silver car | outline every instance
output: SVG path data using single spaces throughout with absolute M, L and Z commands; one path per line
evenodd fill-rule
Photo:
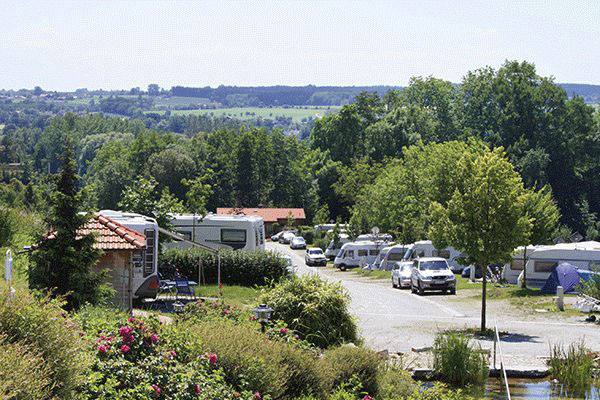
M 456 294 L 456 279 L 449 267 L 446 259 L 438 257 L 424 257 L 413 260 L 413 266 L 411 276 L 411 290 L 413 293 L 418 292 L 419 295 L 423 295 L 426 290 L 440 290 L 445 294 L 448 290 L 452 294 Z
M 407 288 L 411 287 L 411 277 L 413 265 L 413 261 L 400 261 L 394 263 L 392 271 L 392 287 L 397 288 Z
M 289 243 L 291 249 L 305 249 L 306 247 L 306 243 L 304 238 L 300 236 L 296 236 L 292 238 Z

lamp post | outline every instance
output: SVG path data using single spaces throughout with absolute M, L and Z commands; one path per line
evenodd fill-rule
M 261 304 L 253 310 L 256 318 L 261 325 L 261 330 L 264 334 L 265 331 L 265 327 L 269 320 L 270 320 L 273 310 L 273 309 L 269 307 L 265 304 Z

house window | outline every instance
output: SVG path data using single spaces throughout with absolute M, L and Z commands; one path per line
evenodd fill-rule
M 222 229 L 221 232 L 221 242 L 227 243 L 228 242 L 238 242 L 245 243 L 246 241 L 246 232 L 245 230 L 233 229 Z
M 537 272 L 551 272 L 555 269 L 558 264 L 557 262 L 543 261 L 535 261 L 534 267 L 534 271 Z
M 524 266 L 524 264 L 523 259 L 513 259 L 511 262 L 510 269 L 513 270 L 523 270 Z

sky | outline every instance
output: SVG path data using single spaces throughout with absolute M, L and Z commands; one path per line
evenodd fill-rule
M 541 76 L 554 76 L 557 82 L 600 84 L 600 1 L 499 1 L 451 0 L 443 1 L 182 1 L 50 1 L 0 0 L 0 89 L 32 88 L 37 85 L 47 90 L 146 88 L 152 82 L 168 89 L 172 86 L 265 85 L 406 85 L 412 76 L 433 76 L 457 83 L 469 71 L 486 66 L 497 68 L 507 59 L 534 62 Z

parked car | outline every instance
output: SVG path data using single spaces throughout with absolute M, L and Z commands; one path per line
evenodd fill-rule
M 291 256 L 287 255 L 281 255 L 281 258 L 284 260 L 288 270 L 291 274 L 295 274 L 298 268 L 297 265 L 294 264 Z
M 279 239 L 279 243 L 285 244 L 289 244 L 291 240 L 291 239 L 295 237 L 295 234 L 291 232 L 287 231 L 281 235 Z
M 306 249 L 306 243 L 304 238 L 300 236 L 295 236 L 290 240 L 289 244 L 291 249 Z
M 278 233 L 271 236 L 271 240 L 274 242 L 278 242 L 280 238 L 285 231 L 282 231 Z
M 418 292 L 419 295 L 423 295 L 426 290 L 440 290 L 445 294 L 448 290 L 452 294 L 456 294 L 456 279 L 448 264 L 446 259 L 439 257 L 424 257 L 413 260 L 413 267 L 411 275 L 411 291 L 414 293 Z
M 392 271 L 392 287 L 397 288 L 406 288 L 411 287 L 411 273 L 412 275 L 413 262 L 405 261 L 398 261 L 400 262 L 395 262 Z
M 327 262 L 327 259 L 321 248 L 308 248 L 306 252 L 305 258 L 305 262 L 307 266 L 311 266 L 315 265 L 317 266 L 322 265 L 320 266 L 325 266 Z

